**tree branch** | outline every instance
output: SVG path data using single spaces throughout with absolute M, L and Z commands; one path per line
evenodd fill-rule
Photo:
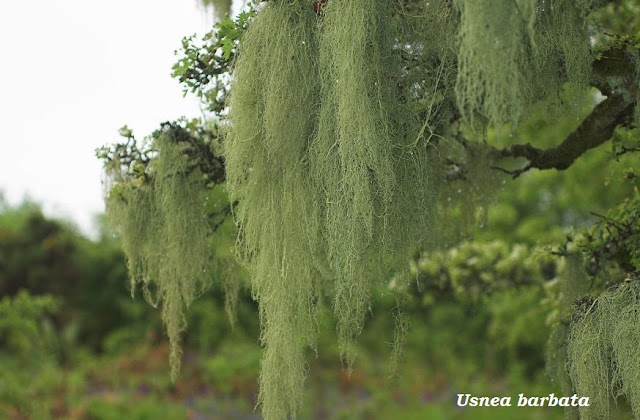
M 590 84 L 598 89 L 608 98 L 597 105 L 589 116 L 558 146 L 545 150 L 540 149 L 529 144 L 515 145 L 496 151 L 499 157 L 526 158 L 529 162 L 524 166 L 515 170 L 509 170 L 498 167 L 492 167 L 509 174 L 514 178 L 533 168 L 544 170 L 549 169 L 564 170 L 571 166 L 575 160 L 587 151 L 602 144 L 611 138 L 616 127 L 620 125 L 629 126 L 633 123 L 634 109 L 636 105 L 635 101 L 624 100 L 624 98 L 635 98 L 638 90 L 635 64 L 636 58 L 627 45 L 630 41 L 620 41 L 617 45 L 606 51 L 601 52 L 600 57 L 593 62 Z
M 533 168 L 544 170 L 551 169 L 564 170 L 571 166 L 575 160 L 587 151 L 596 147 L 609 140 L 617 126 L 630 126 L 633 120 L 635 104 L 626 102 L 621 94 L 613 94 L 596 106 L 590 115 L 558 146 L 544 150 L 535 147 L 528 143 L 521 145 L 513 145 L 498 151 L 501 157 L 525 158 L 529 161 L 527 165 L 517 170 L 508 170 L 501 168 L 494 168 L 509 173 L 514 178 Z

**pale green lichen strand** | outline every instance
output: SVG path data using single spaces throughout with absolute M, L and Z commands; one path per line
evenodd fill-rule
M 162 318 L 165 324 L 171 347 L 170 354 L 171 373 L 174 380 L 177 376 L 181 361 L 180 336 L 186 325 L 183 311 L 210 282 L 211 251 L 207 237 L 210 227 L 204 211 L 205 193 L 199 172 L 191 170 L 187 158 L 167 132 L 157 138 L 155 144 L 157 155 L 149 169 L 147 182 L 142 177 L 128 183 L 122 182 L 110 194 L 107 200 L 108 222 L 119 232 L 126 257 L 132 282 L 132 292 L 140 282 L 145 298 L 154 306 L 161 305 Z M 119 176 L 116 171 L 111 171 L 114 176 Z

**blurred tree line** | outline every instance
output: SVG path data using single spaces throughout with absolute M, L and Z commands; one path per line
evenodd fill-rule
M 224 308 L 224 294 L 214 286 L 194 303 L 188 313 L 189 328 L 185 338 L 185 370 L 178 384 L 170 384 L 166 359 L 166 341 L 158 311 L 139 298 L 132 299 L 126 265 L 117 239 L 103 228 L 97 240 L 88 240 L 69 223 L 45 217 L 39 207 L 31 202 L 14 207 L 3 202 L 0 211 L 0 388 L 0 413 L 11 418 L 110 418 L 144 402 L 132 418 L 145 418 L 155 407 L 173 413 L 171 418 L 186 418 L 195 410 L 209 418 L 235 418 L 234 411 L 251 417 L 259 364 L 257 308 L 246 290 L 240 292 L 233 329 Z M 413 410 L 421 414 L 431 405 L 448 414 L 450 396 L 458 389 L 483 386 L 494 377 L 509 378 L 519 384 L 541 383 L 549 306 L 539 304 L 547 293 L 541 284 L 553 277 L 557 269 L 546 255 L 531 255 L 530 246 L 505 240 L 486 244 L 470 242 L 456 253 L 415 259 L 415 285 L 405 309 L 414 319 L 409 335 L 397 390 L 388 389 L 388 359 L 392 352 L 391 337 L 380 338 L 394 327 L 385 314 L 397 310 L 393 295 L 382 290 L 375 297 L 375 307 L 359 346 L 360 361 L 350 379 L 344 376 L 328 312 L 324 320 L 319 346 L 323 349 L 311 362 L 313 369 L 305 418 L 355 418 L 379 417 L 381 408 Z M 201 407 L 190 409 L 187 395 L 203 391 Z M 505 282 L 521 283 L 524 294 L 499 286 Z M 204 401 L 230 401 L 228 406 L 210 408 Z M 487 285 L 494 290 L 492 294 L 474 294 Z M 105 392 L 121 394 L 121 399 L 105 398 Z

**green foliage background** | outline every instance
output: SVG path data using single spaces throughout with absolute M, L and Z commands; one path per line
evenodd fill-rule
M 168 367 L 169 348 L 163 329 L 161 311 L 130 295 L 126 264 L 116 239 L 106 233 L 97 241 L 89 241 L 63 222 L 44 219 L 36 206 L 29 204 L 18 208 L 2 207 L 0 230 L 4 243 L 10 233 L 21 245 L 11 242 L 15 257 L 2 260 L 3 287 L 19 286 L 20 292 L 4 294 L 0 309 L 0 368 L 3 380 L 0 390 L 0 412 L 7 418 L 111 419 L 124 416 L 134 419 L 154 418 L 185 419 L 198 415 L 207 418 L 260 418 L 253 410 L 258 390 L 257 383 L 260 356 L 258 308 L 246 291 L 240 292 L 235 309 L 235 328 L 229 323 L 222 291 L 216 282 L 186 312 L 189 327 L 185 334 L 182 372 L 178 381 L 171 383 Z M 539 305 L 545 291 L 537 286 L 522 294 L 504 290 L 491 298 L 479 299 L 467 294 L 454 295 L 439 289 L 435 295 L 425 293 L 429 285 L 426 263 L 417 261 L 416 290 L 410 294 L 404 309 L 414 320 L 406 339 L 404 355 L 395 379 L 388 377 L 393 323 L 385 314 L 397 307 L 392 293 L 382 291 L 372 296 L 374 312 L 368 315 L 361 338 L 355 346 L 359 358 L 350 376 L 344 371 L 330 313 L 319 313 L 318 355 L 308 354 L 310 372 L 301 415 L 305 418 L 385 418 L 399 412 L 407 418 L 469 418 L 467 412 L 452 409 L 455 392 L 493 392 L 507 394 L 519 389 L 543 395 L 553 390 L 543 378 L 541 356 L 548 331 L 545 324 L 546 308 Z M 55 266 L 67 267 L 70 260 L 78 261 L 83 294 L 84 305 L 76 299 L 78 286 L 55 274 Z M 36 273 L 52 268 L 41 289 L 24 287 L 22 274 L 10 277 L 9 272 Z M 521 263 L 535 274 L 540 266 L 523 250 L 511 256 L 511 267 Z M 46 223 L 58 232 L 43 238 L 28 227 L 30 218 Z M 16 257 L 36 248 L 50 265 Z M 493 258 L 507 257 L 509 244 L 494 245 Z M 483 256 L 480 271 L 493 272 L 492 260 Z M 519 416 L 539 418 L 540 410 L 518 411 Z M 64 251 L 46 246 L 66 238 Z M 548 418 L 563 416 L 559 411 L 542 410 Z M 496 416 L 490 411 L 480 410 L 476 416 Z M 498 271 L 500 277 L 512 272 L 506 266 Z M 514 412 L 502 412 L 498 415 L 510 419 Z M 484 255 L 482 244 L 476 248 Z M 444 322 L 451 328 L 440 328 Z

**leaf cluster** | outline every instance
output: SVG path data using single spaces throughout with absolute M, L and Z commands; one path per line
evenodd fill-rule
M 101 147 L 96 150 L 96 156 L 102 160 L 109 175 L 116 184 L 121 183 L 133 182 L 141 185 L 149 182 L 152 175 L 151 164 L 152 160 L 158 156 L 157 140 L 163 137 L 169 138 L 171 143 L 177 145 L 187 162 L 186 171 L 190 173 L 196 170 L 200 172 L 207 188 L 211 188 L 215 185 L 223 183 L 225 178 L 224 167 L 224 161 L 212 151 L 219 140 L 218 128 L 215 124 L 209 127 L 205 125 L 198 119 L 189 120 L 179 119 L 178 121 L 161 123 L 159 128 L 150 135 L 142 140 L 137 139 L 134 135 L 132 130 L 125 125 L 119 131 L 120 135 L 126 141 Z
M 203 36 L 201 40 L 195 41 L 197 36 L 193 35 L 183 38 L 180 52 L 175 50 L 175 55 L 180 57 L 172 69 L 172 77 L 176 78 L 183 86 L 183 94 L 194 93 L 202 102 L 208 111 L 221 116 L 226 105 L 226 99 L 228 95 L 229 79 L 232 64 L 236 57 L 239 40 L 256 12 L 252 8 L 239 14 L 234 18 L 227 17 L 214 25 L 214 29 Z
M 451 249 L 424 253 L 412 264 L 412 275 L 416 277 L 412 292 L 430 301 L 434 293 L 444 299 L 448 296 L 464 301 L 479 302 L 498 292 L 531 286 L 544 287 L 556 277 L 558 270 L 555 258 L 543 250 L 521 244 L 510 244 L 503 241 L 496 240 L 489 243 L 466 241 Z
M 634 186 L 631 194 L 604 214 L 593 213 L 597 219 L 596 223 L 589 227 L 567 235 L 566 241 L 561 245 L 553 250 L 553 254 L 566 256 L 575 255 L 582 259 L 584 272 L 593 279 L 602 279 L 600 288 L 620 282 L 629 273 L 637 272 L 640 268 L 640 195 L 638 189 L 638 174 L 634 168 L 629 168 L 624 175 L 624 181 Z

